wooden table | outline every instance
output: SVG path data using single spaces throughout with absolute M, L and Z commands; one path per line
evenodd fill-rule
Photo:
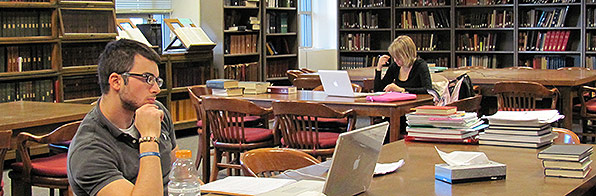
M 483 93 L 491 94 L 494 84 L 501 81 L 528 81 L 540 83 L 548 88 L 556 87 L 561 92 L 559 110 L 565 117 L 563 120 L 563 127 L 571 130 L 573 117 L 572 112 L 573 102 L 572 98 L 576 95 L 578 89 L 582 86 L 596 81 L 596 71 L 576 70 L 563 70 L 541 69 L 530 70 L 522 69 L 473 69 L 471 70 L 449 70 L 436 74 L 444 76 L 448 79 L 451 80 L 464 73 L 467 73 L 470 77 L 474 85 L 478 85 L 485 89 L 490 89 L 487 91 L 483 89 Z
M 86 104 L 54 103 L 46 102 L 17 101 L 19 102 L 14 102 L 0 103 L 0 130 L 13 130 L 13 138 L 11 144 L 11 149 L 16 149 L 16 136 L 22 131 L 26 131 L 38 135 L 48 133 L 59 126 L 72 121 L 80 120 L 91 110 L 93 106 Z M 11 150 L 6 154 L 6 159 L 15 159 L 15 150 Z M 43 150 L 39 152 L 43 153 Z
M 370 102 L 363 98 L 328 97 L 321 91 L 300 91 L 295 94 L 270 94 L 246 95 L 237 98 L 249 100 L 262 107 L 271 107 L 273 101 L 280 100 L 305 101 L 310 101 L 322 103 L 336 110 L 343 111 L 350 109 L 354 110 L 358 116 L 381 116 L 390 117 L 390 141 L 397 141 L 400 133 L 400 117 L 409 112 L 411 108 L 422 105 L 432 104 L 432 97 L 429 95 L 418 95 L 417 99 L 413 100 L 393 102 Z M 204 166 L 209 165 L 210 162 L 208 143 L 206 142 L 203 154 L 203 170 L 204 182 L 208 182 L 208 179 L 210 171 Z M 204 136 L 206 141 L 210 141 L 210 134 L 209 130 L 205 130 Z
M 395 162 L 401 159 L 405 159 L 405 165 L 394 173 L 382 176 L 374 177 L 370 189 L 361 195 L 467 195 L 502 195 L 506 196 L 519 195 L 539 195 L 543 196 L 552 195 L 583 195 L 592 187 L 596 185 L 596 173 L 593 169 L 585 179 L 580 179 L 549 177 L 544 176 L 541 162 L 537 157 L 537 153 L 542 149 L 527 149 L 521 148 L 469 145 L 445 144 L 406 142 L 402 140 L 385 145 L 382 149 L 379 160 L 380 163 Z M 434 164 L 444 163 L 435 150 L 434 145 L 444 152 L 449 152 L 457 150 L 464 151 L 477 151 L 484 152 L 490 160 L 506 164 L 507 168 L 506 180 L 474 182 L 457 184 L 445 183 L 434 178 Z M 591 158 L 596 160 L 596 155 L 592 154 Z M 591 167 L 595 169 L 596 163 L 592 163 Z

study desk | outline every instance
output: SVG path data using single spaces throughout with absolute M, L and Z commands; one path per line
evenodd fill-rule
M 532 149 L 478 145 L 441 144 L 433 143 L 405 142 L 401 140 L 383 146 L 378 163 L 396 162 L 401 159 L 405 160 L 405 165 L 393 173 L 382 176 L 374 177 L 370 189 L 361 195 L 478 195 L 501 195 L 505 196 L 520 195 L 539 195 L 543 196 L 552 195 L 583 195 L 596 184 L 596 171 L 592 170 L 585 179 L 581 179 L 550 177 L 545 177 L 541 162 L 537 157 L 537 153 L 543 149 Z M 507 164 L 506 180 L 487 181 L 453 184 L 445 183 L 434 178 L 434 164 L 444 163 L 434 148 L 435 146 L 444 152 L 461 151 L 475 151 L 484 152 L 490 160 Z M 596 159 L 596 155 L 592 154 L 590 159 Z M 590 167 L 595 168 L 596 163 L 592 163 Z
M 13 138 L 11 142 L 11 148 L 14 149 L 7 152 L 6 159 L 15 159 L 16 137 L 21 131 L 26 131 L 37 135 L 46 134 L 65 123 L 83 119 L 86 114 L 91 110 L 93 106 L 86 104 L 56 103 L 46 102 L 16 101 L 18 102 L 12 102 L 0 103 L 0 130 L 13 130 Z M 37 154 L 45 152 L 42 150 L 38 153 L 32 152 L 32 154 Z
M 573 98 L 577 94 L 577 90 L 582 86 L 596 81 L 596 71 L 578 70 L 564 70 L 542 69 L 526 70 L 528 69 L 472 69 L 468 70 L 449 70 L 435 74 L 444 76 L 448 79 L 451 80 L 464 73 L 467 73 L 470 77 L 474 85 L 478 85 L 485 89 L 491 89 L 485 93 L 492 94 L 492 89 L 497 82 L 504 81 L 528 81 L 540 83 L 548 88 L 556 87 L 560 92 L 560 104 L 559 108 L 561 113 L 566 116 L 563 120 L 563 127 L 571 130 L 573 114 L 572 116 Z
M 390 136 L 390 141 L 397 141 L 400 133 L 400 117 L 409 112 L 411 108 L 422 105 L 432 104 L 432 97 L 429 95 L 418 95 L 417 99 L 413 100 L 392 102 L 374 102 L 366 101 L 365 97 L 357 98 L 335 97 L 328 97 L 321 91 L 298 91 L 298 93 L 292 94 L 271 94 L 245 95 L 237 98 L 249 100 L 262 107 L 271 107 L 273 101 L 279 100 L 302 101 L 307 101 L 318 102 L 337 110 L 342 111 L 353 109 L 358 116 L 381 116 L 390 117 Z M 209 165 L 210 161 L 207 143 L 205 143 L 205 150 L 203 153 L 204 157 L 202 162 L 203 166 L 203 176 L 206 176 L 204 182 L 208 182 L 208 179 L 210 171 L 204 166 Z M 205 129 L 204 137 L 205 141 L 210 141 L 210 131 Z

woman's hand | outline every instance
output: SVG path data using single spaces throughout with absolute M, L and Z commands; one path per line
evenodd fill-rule
M 400 87 L 393 83 L 392 83 L 388 85 L 383 89 L 386 92 L 405 92 L 405 89 Z
M 381 70 L 382 70 L 383 65 L 387 64 L 388 60 L 389 62 L 390 56 L 388 55 L 384 55 L 380 57 L 378 61 L 376 69 L 380 71 Z

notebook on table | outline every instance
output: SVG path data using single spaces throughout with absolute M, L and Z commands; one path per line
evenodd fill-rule
M 353 97 L 364 97 L 369 96 L 380 95 L 385 92 L 367 93 L 360 93 L 354 92 L 347 71 L 341 70 L 319 70 L 318 73 L 325 92 L 328 96 Z
M 382 123 L 373 125 L 358 129 L 353 131 L 340 134 L 332 159 L 331 165 L 325 181 L 307 180 L 302 180 L 260 195 L 267 196 L 312 195 L 318 195 L 315 193 L 324 193 L 326 196 L 353 195 L 366 191 L 369 187 L 373 177 L 374 171 L 385 136 L 389 125 L 387 121 Z

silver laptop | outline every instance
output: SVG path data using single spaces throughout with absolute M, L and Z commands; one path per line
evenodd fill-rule
M 261 195 L 297 195 L 301 196 L 312 195 L 316 195 L 321 192 L 327 196 L 336 196 L 353 195 L 361 193 L 368 189 L 372 180 L 375 168 L 389 124 L 385 122 L 361 128 L 353 131 L 340 134 L 332 159 L 331 165 L 325 181 L 303 180 Z
M 381 93 L 354 93 L 347 71 L 343 70 L 319 70 L 318 73 L 325 92 L 329 96 L 352 97 L 362 97 L 383 94 Z

